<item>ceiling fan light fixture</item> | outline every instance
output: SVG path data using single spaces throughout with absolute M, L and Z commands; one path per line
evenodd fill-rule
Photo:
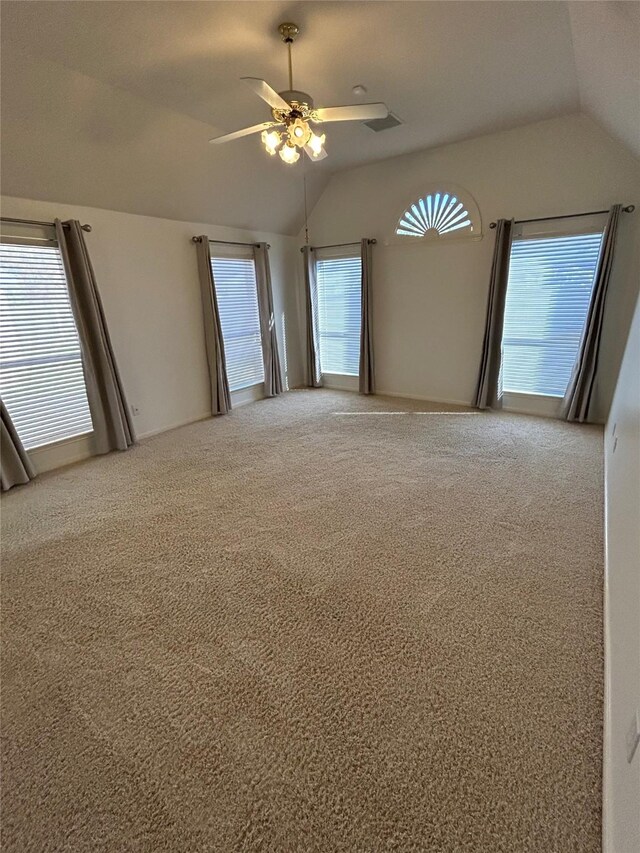
M 312 132 L 307 122 L 301 118 L 296 118 L 288 127 L 288 132 L 289 142 L 299 148 L 304 148 L 309 141 L 312 135 Z
M 293 164 L 298 161 L 300 154 L 296 147 L 287 141 L 278 152 L 283 161 L 288 164 Z
M 261 137 L 262 141 L 267 152 L 272 156 L 276 155 L 277 148 L 281 141 L 281 134 L 277 131 L 270 131 L 266 130 L 262 132 Z
M 312 132 L 309 139 L 308 145 L 311 149 L 313 157 L 318 158 L 322 154 L 324 145 L 326 138 L 326 133 L 319 136 Z

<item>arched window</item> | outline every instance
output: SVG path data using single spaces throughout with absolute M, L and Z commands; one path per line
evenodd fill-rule
M 394 243 L 408 242 L 438 241 L 455 238 L 480 239 L 482 235 L 480 216 L 478 206 L 467 191 L 450 185 L 445 186 L 437 185 L 409 205 L 398 219 L 394 233 Z

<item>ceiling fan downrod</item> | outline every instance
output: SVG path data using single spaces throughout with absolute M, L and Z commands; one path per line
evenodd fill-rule
M 286 22 L 279 25 L 278 30 L 288 49 L 288 61 L 289 83 L 289 91 L 293 90 L 292 59 L 292 45 L 299 32 L 299 28 L 295 23 Z

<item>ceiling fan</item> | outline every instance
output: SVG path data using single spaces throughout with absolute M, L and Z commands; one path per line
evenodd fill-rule
M 281 23 L 278 30 L 288 50 L 289 89 L 278 93 L 265 80 L 249 77 L 241 78 L 252 90 L 270 106 L 273 120 L 268 121 L 211 139 L 211 143 L 218 144 L 261 132 L 261 138 L 267 152 L 273 156 L 277 152 L 285 163 L 292 164 L 298 161 L 301 148 L 315 162 L 328 156 L 324 148 L 325 134 L 317 135 L 310 125 L 342 121 L 365 121 L 387 117 L 389 111 L 384 103 L 374 103 L 346 106 L 315 108 L 312 97 L 307 93 L 293 89 L 292 59 L 291 47 L 300 30 L 294 23 Z

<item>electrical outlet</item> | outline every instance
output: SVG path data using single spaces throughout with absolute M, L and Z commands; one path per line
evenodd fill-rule
M 640 709 L 636 709 L 630 726 L 628 730 L 626 738 L 627 756 L 628 763 L 632 762 L 638 746 L 640 742 Z

